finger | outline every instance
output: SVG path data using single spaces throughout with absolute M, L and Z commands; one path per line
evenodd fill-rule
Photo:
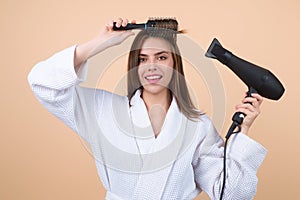
M 136 24 L 136 20 L 132 20 L 131 22 L 132 24 Z
M 113 20 L 111 20 L 107 22 L 106 26 L 113 26 Z
M 254 97 L 247 97 L 242 100 L 242 103 L 251 103 L 254 107 L 258 108 L 261 104 L 263 100 L 263 99 L 260 95 L 258 96 L 256 97 L 258 98 Z
M 118 18 L 116 21 L 116 27 L 118 27 L 119 28 L 122 24 L 123 21 L 122 18 Z
M 251 93 L 251 96 L 250 97 L 256 98 L 259 103 L 261 104 L 263 100 L 263 97 L 257 93 Z M 245 94 L 245 98 L 249 97 L 247 91 Z
M 255 107 L 258 107 L 259 105 L 258 100 L 256 98 L 252 97 L 245 97 L 242 101 L 243 104 L 251 104 Z
M 122 26 L 125 27 L 128 23 L 128 19 L 124 19 L 122 22 Z
M 250 115 L 256 115 L 260 114 L 260 110 L 259 107 L 257 108 L 250 104 L 239 104 L 241 105 L 237 105 L 236 108 L 237 111 L 241 111 L 242 110 L 248 113 L 249 115 L 249 112 L 253 114 Z
M 237 112 L 241 112 L 245 114 L 248 119 L 252 119 L 256 117 L 256 115 L 257 117 L 259 113 L 255 111 L 250 111 L 249 109 L 245 108 L 239 108 L 235 111 Z
M 252 97 L 256 98 L 260 105 L 263 101 L 263 97 L 260 95 L 256 93 L 252 94 Z
M 240 109 L 241 108 L 246 109 L 252 112 L 256 111 L 258 109 L 253 106 L 254 105 L 248 104 L 240 104 L 236 106 L 236 109 Z
M 109 20 L 105 26 L 107 29 L 111 29 L 113 26 L 113 22 L 115 21 L 111 20 L 110 21 Z

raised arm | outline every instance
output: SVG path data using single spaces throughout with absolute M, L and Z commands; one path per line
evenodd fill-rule
M 105 25 L 101 31 L 95 38 L 77 46 L 75 52 L 74 61 L 74 65 L 77 71 L 79 66 L 91 57 L 112 46 L 118 45 L 118 44 L 122 43 L 125 39 L 134 34 L 132 31 L 113 31 L 113 21 L 111 21 L 106 25 Z M 119 18 L 116 22 L 116 26 L 118 27 L 127 25 L 128 21 L 127 19 L 122 20 L 124 19 Z M 132 21 L 133 24 L 136 21 Z
M 49 58 L 35 65 L 27 77 L 31 88 L 35 95 L 45 108 L 64 122 L 65 124 L 78 133 L 78 129 L 76 123 L 76 116 L 74 102 L 81 102 L 79 98 L 83 98 L 76 93 L 80 90 L 82 94 L 87 94 L 96 90 L 92 89 L 82 88 L 77 85 L 86 79 L 87 71 L 87 65 L 86 63 L 87 59 L 112 46 L 119 44 L 134 33 L 130 31 L 113 31 L 112 28 L 113 20 L 109 24 L 105 25 L 100 33 L 96 37 L 85 43 L 76 46 L 76 45 L 58 52 Z M 127 24 L 128 20 L 117 19 L 116 21 L 118 26 Z M 96 95 L 103 95 L 104 91 L 98 91 Z M 84 133 L 80 133 L 82 137 L 86 139 Z

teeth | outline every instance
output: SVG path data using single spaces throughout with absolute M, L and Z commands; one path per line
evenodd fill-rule
M 159 79 L 163 76 L 155 75 L 154 76 L 150 76 L 144 77 L 148 80 L 150 80 Z

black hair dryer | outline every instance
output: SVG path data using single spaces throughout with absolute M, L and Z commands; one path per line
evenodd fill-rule
M 282 96 L 285 90 L 283 86 L 279 80 L 270 71 L 249 62 L 238 57 L 234 55 L 229 51 L 222 47 L 219 41 L 215 38 L 211 44 L 208 50 L 205 55 L 205 56 L 216 59 L 231 69 L 248 87 L 251 93 L 253 91 L 268 99 L 277 100 Z
M 247 96 L 251 96 L 251 93 L 257 93 L 266 98 L 274 100 L 278 100 L 283 94 L 285 90 L 281 82 L 277 79 L 275 75 L 270 72 L 270 71 L 249 62 L 238 57 L 234 55 L 229 51 L 222 47 L 219 41 L 215 38 L 211 44 L 205 55 L 205 56 L 216 59 L 231 69 L 248 87 L 248 91 Z M 233 129 L 241 124 L 246 114 L 237 112 L 232 119 L 234 124 L 231 128 L 233 133 Z M 231 133 L 229 131 L 225 138 L 230 137 Z

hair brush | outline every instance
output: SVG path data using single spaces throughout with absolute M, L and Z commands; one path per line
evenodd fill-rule
M 128 23 L 125 27 L 121 26 L 120 27 L 116 27 L 116 22 L 113 23 L 113 30 L 125 30 L 140 29 L 145 30 L 148 28 L 157 28 L 166 29 L 174 31 L 178 33 L 181 33 L 185 31 L 178 31 L 178 23 L 176 19 L 174 18 L 149 18 L 149 19 L 146 23 L 142 23 L 138 24 Z

